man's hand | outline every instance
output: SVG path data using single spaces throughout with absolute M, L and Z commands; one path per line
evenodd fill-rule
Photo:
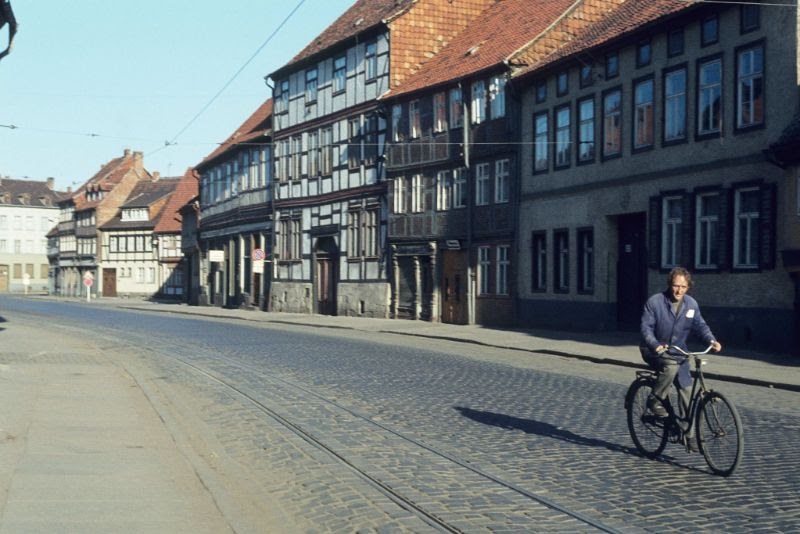
M 716 352 L 721 352 L 722 348 L 721 344 L 719 342 L 715 341 L 711 344 L 713 350 Z
M 660 355 L 661 354 L 665 352 L 668 348 L 668 346 L 667 344 L 663 344 L 656 347 L 655 352 Z

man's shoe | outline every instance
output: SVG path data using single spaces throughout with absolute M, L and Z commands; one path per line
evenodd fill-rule
M 687 447 L 690 452 L 694 452 L 695 453 L 700 452 L 699 449 L 697 442 L 696 437 L 692 435 L 693 436 L 687 436 L 686 441 L 687 439 Z
M 654 396 L 650 396 L 647 403 L 647 406 L 651 413 L 658 417 L 667 417 L 668 413 L 664 407 L 659 399 Z

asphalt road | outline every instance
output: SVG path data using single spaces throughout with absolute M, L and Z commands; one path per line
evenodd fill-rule
M 553 357 L 520 361 L 499 350 L 352 332 L 326 332 L 100 308 L 77 303 L 0 299 L 0 316 L 39 322 L 43 336 L 64 332 L 85 336 L 112 357 L 133 376 L 188 457 L 236 530 L 325 532 L 382 531 L 540 531 L 582 531 L 661 532 L 691 529 L 733 532 L 800 532 L 800 451 L 795 447 L 800 428 L 798 393 L 725 383 L 720 389 L 738 405 L 746 431 L 744 461 L 735 475 L 727 480 L 710 474 L 702 458 L 670 445 L 661 461 L 645 460 L 634 451 L 625 423 L 623 399 L 632 371 Z M 281 526 L 259 523 L 258 501 L 271 503 L 291 522 Z

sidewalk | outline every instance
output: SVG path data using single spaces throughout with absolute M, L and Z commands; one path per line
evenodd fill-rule
M 453 341 L 526 352 L 532 355 L 554 355 L 574 358 L 595 363 L 645 368 L 638 351 L 639 336 L 634 332 L 601 332 L 591 333 L 512 329 L 496 329 L 473 325 L 454 325 L 421 321 L 299 314 L 194 306 L 177 303 L 160 303 L 142 300 L 114 298 L 105 298 L 93 301 L 92 305 L 106 305 L 120 308 L 232 319 L 274 324 L 286 324 L 320 328 L 345 329 L 366 332 L 387 333 Z M 727 346 L 720 355 L 713 355 L 713 368 L 704 373 L 708 378 L 800 392 L 800 358 L 789 356 L 740 350 Z

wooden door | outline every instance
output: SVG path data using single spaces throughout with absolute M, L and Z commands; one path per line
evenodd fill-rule
M 315 290 L 317 301 L 316 305 L 317 313 L 325 315 L 336 315 L 336 293 L 335 264 L 333 258 L 326 255 L 318 255 L 316 262 L 316 286 Z
M 103 286 L 102 295 L 105 297 L 117 297 L 116 280 L 116 269 L 103 269 Z
M 646 216 L 643 212 L 619 217 L 618 222 L 619 245 L 617 265 L 617 292 L 618 314 L 618 328 L 626 330 L 636 330 L 639 326 L 644 303 L 647 297 L 647 279 Z
M 442 293 L 442 322 L 453 324 L 467 324 L 468 316 L 467 285 L 468 281 L 467 272 L 467 253 L 463 251 L 448 251 L 443 252 L 443 277 L 441 289 Z

